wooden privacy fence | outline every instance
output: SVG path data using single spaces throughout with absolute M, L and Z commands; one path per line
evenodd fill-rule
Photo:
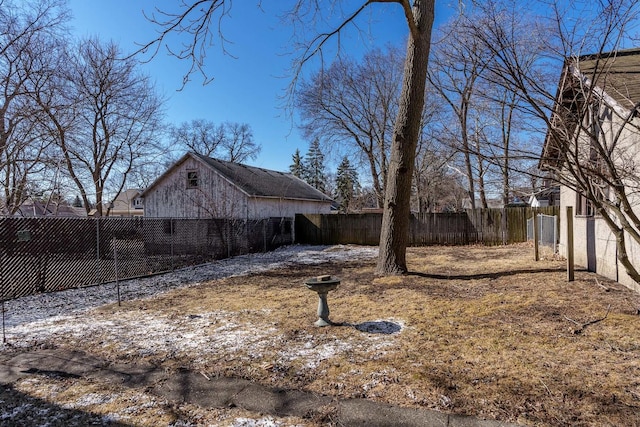
M 505 208 L 507 209 L 480 209 L 451 213 L 432 213 L 412 214 L 411 218 L 409 243 L 413 246 L 426 245 L 463 245 L 480 243 L 487 245 L 509 244 L 527 241 L 527 219 L 534 216 L 534 208 Z M 383 214 L 305 214 L 296 216 L 295 225 L 296 242 L 308 244 L 345 244 L 378 245 Z M 558 215 L 559 207 L 535 208 L 535 213 L 542 213 L 548 215 Z

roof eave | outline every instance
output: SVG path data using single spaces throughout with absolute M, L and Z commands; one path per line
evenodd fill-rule
M 323 203 L 332 203 L 333 201 L 334 200 L 328 198 L 324 199 L 320 199 L 302 198 L 296 197 L 276 196 L 254 195 L 248 197 L 253 198 L 271 199 L 280 200 L 286 200 L 305 201 Z

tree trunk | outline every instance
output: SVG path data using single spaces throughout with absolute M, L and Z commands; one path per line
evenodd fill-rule
M 481 204 L 484 209 L 488 208 L 488 204 L 486 194 L 484 178 L 485 170 L 483 160 L 481 156 L 478 156 L 478 186 Z M 476 147 L 478 153 L 481 151 L 478 143 Z
M 510 188 L 510 153 L 511 131 L 513 120 L 513 116 L 515 100 L 513 100 L 506 106 L 506 99 L 502 106 L 501 118 L 502 126 L 503 153 L 504 159 L 502 167 L 502 178 L 503 206 L 506 207 L 509 202 Z M 506 116 L 505 115 L 505 109 L 507 109 Z
M 632 262 L 627 251 L 626 244 L 625 229 L 629 230 L 632 237 L 635 234 L 631 225 L 628 221 L 622 210 L 618 206 L 612 207 L 610 206 L 613 212 L 613 216 L 609 214 L 608 210 L 601 204 L 595 208 L 609 228 L 616 239 L 617 259 L 622 265 L 626 272 L 636 283 L 640 283 L 640 272 Z
M 415 0 L 412 9 L 412 16 L 408 16 L 410 29 L 399 108 L 394 128 L 385 197 L 377 271 L 381 274 L 402 274 L 407 272 L 406 259 L 406 248 L 408 244 L 410 219 L 410 200 L 416 147 L 421 127 L 422 112 L 424 107 L 426 78 L 432 26 L 433 24 L 435 0 Z
M 376 164 L 375 154 L 371 151 L 367 152 L 367 156 L 369 164 L 370 170 L 374 191 L 376 195 L 376 207 L 382 207 L 384 199 L 383 189 L 384 187 L 380 185 L 379 173 L 377 169 Z

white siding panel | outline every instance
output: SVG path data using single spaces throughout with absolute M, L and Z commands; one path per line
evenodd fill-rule
M 617 251 L 615 238 L 606 223 L 600 217 L 596 216 L 591 218 L 579 217 L 574 217 L 574 250 L 575 263 L 610 279 L 615 280 L 640 293 L 640 286 L 626 274 L 624 268 L 617 260 Z M 614 160 L 621 163 L 625 162 L 628 168 L 630 158 L 636 165 L 640 165 L 640 155 L 637 133 L 625 130 L 619 141 L 618 150 L 614 155 Z M 566 206 L 573 206 L 575 212 L 576 192 L 566 187 L 561 187 L 561 210 L 560 215 L 561 227 L 559 251 L 560 255 L 566 256 Z M 627 235 L 626 241 L 628 254 L 634 266 L 640 266 L 640 246 Z M 619 125 L 619 119 L 614 113 L 613 117 L 614 123 L 603 126 L 609 138 L 615 132 Z M 636 213 L 640 213 L 640 199 L 632 197 L 630 201 Z
M 320 213 L 331 213 L 331 204 L 327 202 L 320 202 L 297 200 L 266 198 L 254 198 L 249 202 L 248 219 L 257 219 L 271 217 L 293 217 L 297 214 Z

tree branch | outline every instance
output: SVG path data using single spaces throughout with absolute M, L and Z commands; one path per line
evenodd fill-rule
M 578 326 L 578 328 L 573 330 L 573 334 L 578 335 L 582 333 L 586 328 L 587 327 L 600 322 L 606 319 L 607 318 L 611 308 L 611 305 L 609 305 L 606 314 L 602 317 L 582 324 L 566 316 L 567 315 L 564 316 L 566 320 L 570 321 Z

